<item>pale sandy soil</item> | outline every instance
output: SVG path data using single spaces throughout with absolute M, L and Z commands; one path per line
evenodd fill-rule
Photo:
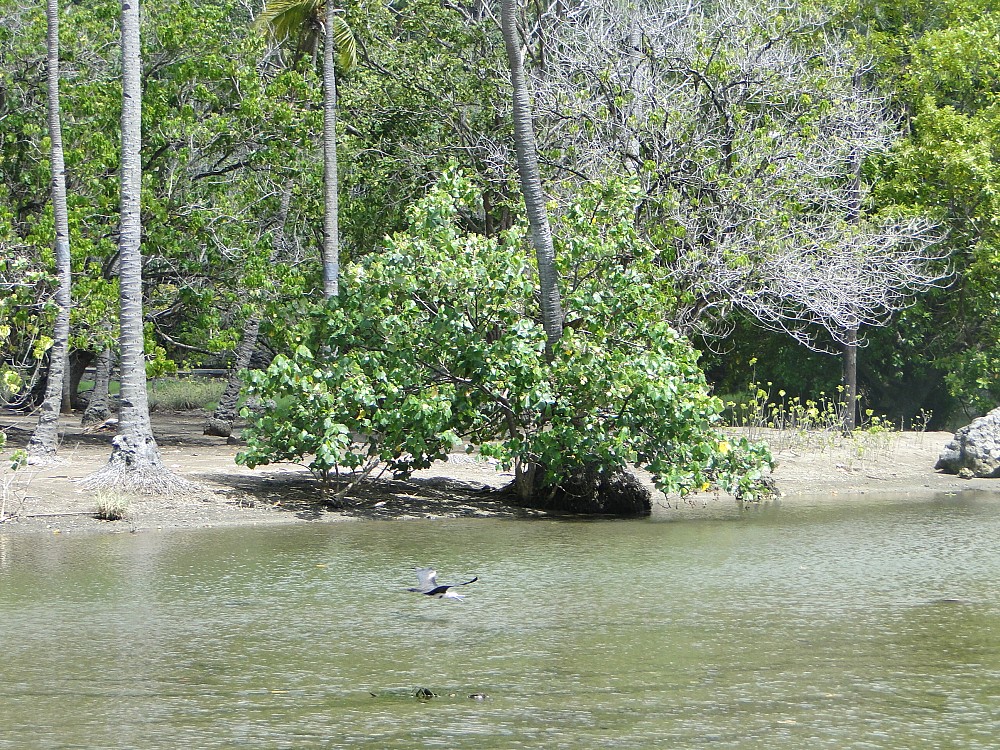
M 91 531 L 125 532 L 158 529 L 313 522 L 358 519 L 477 517 L 520 517 L 533 514 L 506 506 L 487 492 L 512 480 L 489 462 L 459 453 L 406 481 L 380 480 L 342 511 L 329 510 L 317 502 L 317 488 L 303 468 L 294 466 L 261 467 L 252 471 L 233 462 L 239 447 L 202 434 L 204 415 L 197 413 L 153 413 L 154 432 L 165 463 L 174 471 L 199 484 L 201 489 L 182 496 L 133 498 L 127 520 L 111 522 L 94 519 L 95 494 L 80 487 L 80 480 L 105 464 L 110 454 L 110 433 L 84 433 L 77 418 L 65 418 L 58 464 L 42 468 L 30 466 L 13 473 L 0 473 L 0 533 L 73 533 Z M 947 433 L 899 433 L 880 439 L 831 444 L 819 439 L 771 435 L 778 463 L 774 475 L 783 503 L 858 502 L 861 496 L 929 496 L 972 489 L 1000 492 L 1000 480 L 965 480 L 933 470 L 938 453 L 951 436 Z M 656 514 L 689 514 L 706 507 L 733 507 L 733 498 L 709 494 L 681 499 L 656 495 Z M 4 455 L 26 443 L 35 419 L 0 411 L 0 428 L 9 436 Z

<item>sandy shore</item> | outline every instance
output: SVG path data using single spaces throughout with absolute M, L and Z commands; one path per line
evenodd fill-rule
M 316 503 L 316 487 L 305 470 L 295 466 L 262 467 L 252 471 L 233 462 L 238 448 L 223 439 L 201 435 L 205 416 L 199 413 L 153 414 L 154 430 L 164 461 L 176 472 L 197 483 L 201 488 L 184 496 L 132 499 L 127 520 L 111 522 L 94 519 L 97 497 L 80 486 L 80 480 L 105 464 L 110 454 L 111 434 L 83 432 L 76 418 L 65 418 L 58 463 L 44 468 L 30 466 L 0 475 L 0 533 L 132 532 L 145 530 L 350 520 L 470 517 L 520 517 L 527 513 L 502 505 L 485 490 L 505 485 L 512 479 L 490 463 L 464 454 L 455 455 L 406 481 L 381 480 L 343 511 L 330 511 Z M 779 464 L 773 474 L 784 503 L 857 502 L 862 496 L 928 496 L 974 489 L 1000 493 L 1000 480 L 965 480 L 935 471 L 933 465 L 951 433 L 895 433 L 851 439 L 771 433 L 751 436 L 768 439 Z M 711 505 L 732 507 L 733 498 L 709 494 L 680 499 L 655 494 L 656 514 L 686 514 Z M 6 453 L 25 444 L 34 425 L 34 418 L 0 412 L 0 427 L 9 435 Z

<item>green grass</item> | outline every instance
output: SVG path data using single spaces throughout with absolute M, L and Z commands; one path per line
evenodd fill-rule
M 214 410 L 227 384 L 226 379 L 192 378 L 160 378 L 149 382 L 148 394 L 150 409 L 171 410 L 177 411 L 197 409 Z
M 211 411 L 215 409 L 228 381 L 223 378 L 204 378 L 194 377 L 178 378 L 170 377 L 150 380 L 147 385 L 149 405 L 151 410 L 179 411 L 201 409 Z M 118 395 L 120 391 L 120 382 L 111 380 L 109 391 L 111 395 Z M 80 391 L 85 392 L 93 388 L 93 381 L 81 380 Z

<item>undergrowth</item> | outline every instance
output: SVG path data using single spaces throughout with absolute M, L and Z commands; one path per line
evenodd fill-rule
M 95 506 L 94 517 L 99 520 L 114 521 L 127 520 L 131 513 L 131 498 L 127 495 L 114 491 L 97 491 L 95 498 Z
M 862 464 L 892 455 L 898 443 L 900 431 L 888 418 L 876 414 L 870 409 L 862 409 L 859 423 L 853 431 L 844 432 L 845 407 L 841 386 L 833 396 L 822 392 L 815 400 L 789 396 L 783 388 L 775 390 L 772 382 L 764 384 L 751 383 L 747 394 L 726 400 L 726 415 L 729 426 L 751 441 L 765 441 L 775 456 L 785 451 L 796 452 L 835 453 L 850 463 Z M 931 415 L 922 412 L 911 428 L 922 433 L 926 428 Z
M 27 500 L 27 495 L 24 489 L 32 476 L 24 474 L 24 468 L 27 464 L 27 453 L 22 449 L 13 452 L 0 466 L 0 524 L 18 516 Z M 0 447 L 4 447 L 6 436 L 0 431 Z
M 161 378 L 150 381 L 148 395 L 150 410 L 180 411 L 196 409 L 211 410 L 215 408 L 226 386 L 227 380 L 191 377 L 182 379 L 172 378 Z

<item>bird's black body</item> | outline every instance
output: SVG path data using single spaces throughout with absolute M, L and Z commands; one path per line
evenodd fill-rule
M 417 576 L 420 583 L 419 587 L 410 587 L 408 591 L 414 592 L 437 598 L 448 598 L 461 599 L 465 597 L 449 590 L 456 587 L 467 585 L 478 581 L 478 576 L 474 577 L 468 581 L 456 584 L 450 584 L 446 585 L 437 583 L 435 570 L 431 568 L 419 568 L 417 571 Z

